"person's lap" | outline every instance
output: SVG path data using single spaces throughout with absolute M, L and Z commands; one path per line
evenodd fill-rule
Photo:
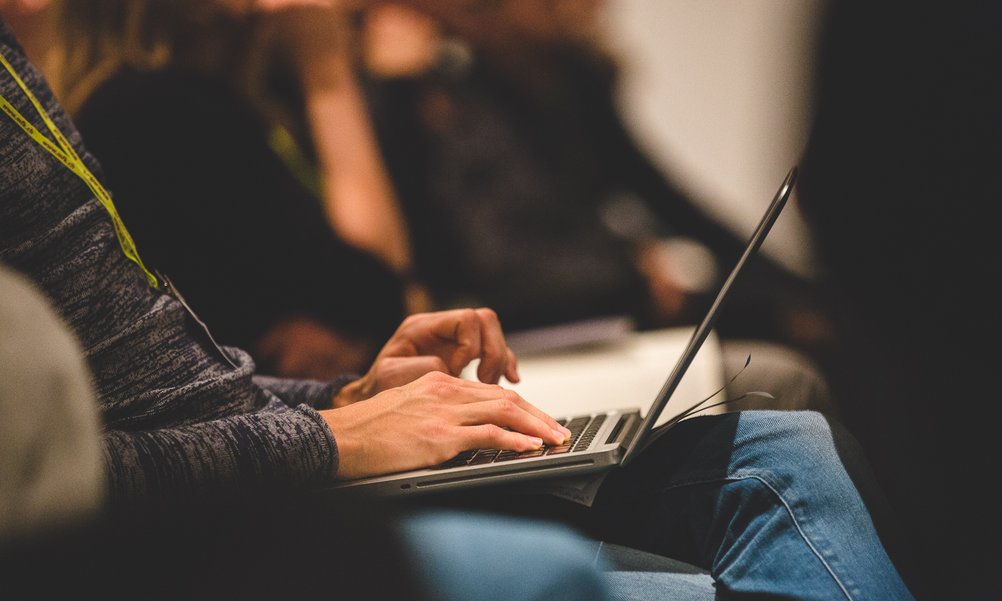
M 614 544 L 606 549 L 642 550 L 655 566 L 658 558 L 672 558 L 676 562 L 661 569 L 615 569 L 613 561 L 603 560 L 594 564 L 606 572 L 606 584 L 618 599 L 650 592 L 652 586 L 673 594 L 690 593 L 707 597 L 721 591 L 787 590 L 820 598 L 851 597 L 864 592 L 882 598 L 909 598 L 881 544 L 856 484 L 869 496 L 868 474 L 851 439 L 815 412 L 751 411 L 688 420 L 646 450 L 635 462 L 608 475 L 592 508 L 556 499 L 510 494 L 503 489 L 486 489 L 435 500 L 429 505 L 473 509 L 562 522 L 591 539 Z M 534 571 L 550 571 L 544 559 L 531 564 Z M 532 546 L 532 535 L 522 545 Z M 597 542 L 579 543 L 594 548 Z
M 512 599 L 550 601 L 565 599 L 569 601 L 652 599 L 671 592 L 671 598 L 681 601 L 714 599 L 714 584 L 708 573 L 693 566 L 658 555 L 588 539 L 571 529 L 548 521 L 474 512 L 433 511 L 416 514 L 400 524 L 405 545 L 419 561 L 417 572 L 431 595 L 444 601 L 464 601 L 468 599 L 506 601 Z
M 614 471 L 603 485 L 591 516 L 591 533 L 596 537 L 693 563 L 710 571 L 719 587 L 730 591 L 785 590 L 819 598 L 855 597 L 857 593 L 885 599 L 910 597 L 885 551 L 870 515 L 870 506 L 880 502 L 861 452 L 845 431 L 815 412 L 750 411 L 688 420 L 652 446 L 626 469 Z

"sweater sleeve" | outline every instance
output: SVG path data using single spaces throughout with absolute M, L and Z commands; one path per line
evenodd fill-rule
M 326 409 L 331 407 L 333 398 L 342 387 L 359 377 L 354 374 L 347 374 L 338 377 L 328 382 L 309 380 L 297 380 L 258 375 L 254 377 L 254 383 L 273 393 L 287 405 L 291 407 L 303 404 L 318 409 Z
M 299 485 L 303 480 L 317 484 L 334 479 L 338 464 L 337 448 L 331 433 L 321 416 L 313 409 L 302 404 L 291 409 L 276 399 L 264 408 L 256 412 L 178 427 L 136 432 L 113 430 L 105 433 L 105 453 L 113 499 L 174 495 L 181 491 L 201 491 L 253 486 L 261 483 Z

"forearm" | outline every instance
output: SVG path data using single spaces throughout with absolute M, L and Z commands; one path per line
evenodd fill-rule
M 331 431 L 317 412 L 304 406 L 288 409 L 276 401 L 261 411 L 173 428 L 135 432 L 116 430 L 105 433 L 104 446 L 112 499 L 121 499 L 164 496 L 181 497 L 200 492 L 230 488 L 250 488 L 269 485 L 299 485 L 332 481 L 338 466 L 338 452 Z
M 399 272 L 408 271 L 412 265 L 409 238 L 404 218 L 381 156 L 362 92 L 350 69 L 335 57 L 312 66 L 303 76 L 306 111 L 325 184 L 325 200 L 328 217 L 335 231 L 350 243 L 377 255 Z

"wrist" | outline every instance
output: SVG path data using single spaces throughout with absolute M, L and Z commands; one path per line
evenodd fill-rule
M 350 434 L 350 428 L 346 427 L 344 411 L 336 409 L 323 410 L 319 412 L 329 428 L 334 439 L 337 450 L 337 468 L 334 479 L 344 479 L 345 474 L 351 474 L 351 462 L 353 458 L 357 457 L 360 451 L 359 446 Z

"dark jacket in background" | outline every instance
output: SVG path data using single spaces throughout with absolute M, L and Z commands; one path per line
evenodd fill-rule
M 816 237 L 818 253 L 837 307 L 841 354 L 826 367 L 848 424 L 862 442 L 903 528 L 929 599 L 994 599 L 1002 588 L 1000 503 L 993 484 L 1002 452 L 998 437 L 1000 266 L 998 207 L 1002 197 L 1002 11 L 993 3 L 910 4 L 906 7 L 859 2 L 835 2 L 827 14 L 818 69 L 816 121 L 804 163 L 800 199 Z
M 166 273 L 221 343 L 249 348 L 282 317 L 309 316 L 350 337 L 371 342 L 375 350 L 391 335 L 404 315 L 402 286 L 389 269 L 377 259 L 344 243 L 331 230 L 318 198 L 302 185 L 268 144 L 268 129 L 259 116 L 237 95 L 222 83 L 194 73 L 175 71 L 139 73 L 126 70 L 100 86 L 82 108 L 76 122 L 105 171 L 107 185 L 146 262 Z

